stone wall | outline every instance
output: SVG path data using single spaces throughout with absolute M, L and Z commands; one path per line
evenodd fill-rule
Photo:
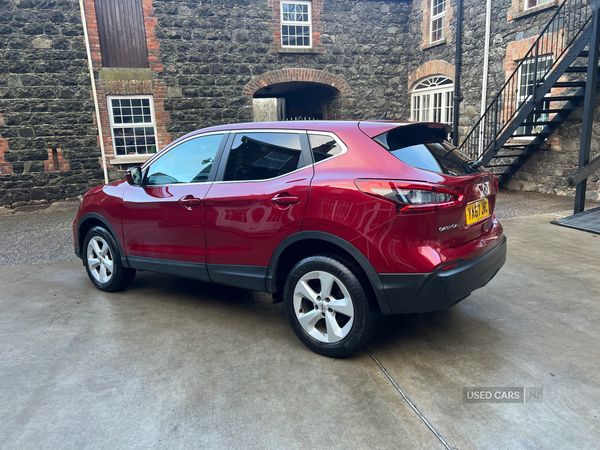
M 378 119 L 389 105 L 388 119 L 407 120 L 410 116 L 410 91 L 415 82 L 430 74 L 443 74 L 454 79 L 456 14 L 456 0 L 448 0 L 446 38 L 442 44 L 428 43 L 428 0 L 360 1 L 338 0 L 313 0 L 313 50 L 291 51 L 279 47 L 277 3 L 272 0 L 142 0 L 151 66 L 149 73 L 116 79 L 101 66 L 92 1 L 86 1 L 101 108 L 111 180 L 122 177 L 126 165 L 110 165 L 112 146 L 104 96 L 114 91 L 154 94 L 160 145 L 191 131 L 212 125 L 253 120 L 252 96 L 258 87 L 281 81 L 313 81 L 334 87 L 340 96 L 327 108 L 330 118 Z M 18 205 L 74 197 L 103 181 L 102 168 L 78 0 L 0 0 L 0 49 L 3 63 L 0 67 L 0 205 Z M 544 5 L 532 14 L 522 11 L 522 0 L 494 0 L 489 71 L 488 103 L 504 83 L 521 47 L 539 34 L 556 9 L 556 2 Z M 577 166 L 582 114 L 580 107 L 549 141 L 550 147 L 535 154 L 509 184 L 509 188 L 572 196 L 574 190 L 566 187 L 566 178 Z M 484 55 L 485 3 L 480 0 L 464 0 L 460 118 L 460 133 L 464 136 L 479 119 Z M 588 198 L 600 198 L 599 174 L 589 179 Z M 592 158 L 600 152 L 600 126 L 594 126 Z M 600 123 L 600 114 L 597 110 L 595 123 Z
M 244 86 L 266 73 L 298 68 L 316 70 L 342 79 L 349 85 L 351 94 L 342 93 L 342 118 L 378 118 L 384 113 L 389 100 L 395 118 L 406 118 L 408 114 L 408 102 L 406 96 L 397 91 L 397 85 L 406 85 L 407 44 L 408 40 L 407 27 L 410 4 L 402 1 L 325 1 L 321 12 L 313 25 L 320 30 L 320 44 L 314 53 L 282 53 L 274 43 L 273 18 L 273 6 L 268 0 L 250 1 L 239 1 L 154 0 L 153 7 L 158 19 L 156 34 L 160 41 L 160 56 L 165 70 L 159 75 L 165 83 L 169 97 L 165 102 L 165 109 L 169 111 L 171 120 L 167 128 L 174 138 L 198 128 L 224 123 L 253 121 L 251 95 L 243 95 Z
M 78 196 L 89 188 L 103 182 L 96 128 L 93 118 L 94 109 L 88 72 L 78 0 L 0 0 L 0 123 L 0 205 L 20 205 L 50 201 Z

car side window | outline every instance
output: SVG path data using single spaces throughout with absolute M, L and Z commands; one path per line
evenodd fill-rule
M 234 139 L 225 170 L 223 180 L 228 181 L 253 180 L 263 180 L 277 177 L 293 171 L 304 165 L 301 148 L 300 136 L 296 133 L 279 133 L 252 132 L 236 134 Z
M 146 177 L 145 185 L 159 185 L 204 182 L 208 181 L 209 176 L 215 156 L 223 138 L 223 134 L 215 134 L 191 139 L 180 144 L 170 150 L 150 165 Z
M 343 150 L 334 138 L 327 135 L 309 134 L 309 140 L 313 158 L 316 163 L 331 157 L 341 154 Z

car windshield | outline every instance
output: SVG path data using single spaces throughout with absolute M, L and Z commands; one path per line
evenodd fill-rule
M 458 176 L 485 171 L 482 167 L 478 166 L 449 142 L 445 140 L 446 136 L 445 129 L 431 128 L 427 125 L 409 125 L 396 128 L 374 138 L 374 140 L 384 147 L 398 159 L 413 167 L 444 174 Z

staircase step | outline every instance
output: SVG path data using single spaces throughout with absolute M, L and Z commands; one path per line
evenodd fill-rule
M 537 114 L 555 114 L 553 113 L 560 114 L 568 114 L 574 110 L 576 108 L 570 107 L 566 107 L 562 109 L 538 109 L 534 110 L 536 115 Z
M 528 154 L 526 153 L 518 153 L 520 154 L 516 154 L 504 155 L 506 154 L 500 155 L 495 155 L 493 159 L 512 158 L 516 158 Z
M 585 58 L 589 57 L 589 52 L 588 50 L 584 50 L 580 52 L 578 56 L 579 57 Z
M 485 167 L 488 168 L 505 167 L 509 167 L 518 166 L 518 164 L 501 164 L 491 165 L 489 164 Z
M 535 121 L 533 122 L 525 122 L 521 125 L 526 126 L 539 126 L 552 125 L 557 123 L 558 122 L 544 121 Z
M 587 71 L 587 66 L 571 66 L 573 67 L 569 67 L 564 71 L 567 73 L 586 73 Z
M 527 133 L 515 135 L 511 136 L 514 138 L 527 137 L 541 137 L 544 139 L 545 139 L 552 133 L 543 132 L 541 133 Z
M 586 73 L 587 71 L 587 66 L 573 66 L 568 68 L 564 71 L 567 73 Z M 600 71 L 600 66 L 599 68 L 599 73 Z
M 571 82 L 556 82 L 552 87 L 552 88 L 573 87 L 585 87 L 587 82 L 583 81 L 573 81 Z
M 583 99 L 585 95 L 566 95 L 564 96 L 553 96 L 545 98 L 544 101 L 569 101 Z

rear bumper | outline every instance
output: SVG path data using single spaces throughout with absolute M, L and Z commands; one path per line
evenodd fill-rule
M 498 244 L 484 254 L 466 261 L 459 262 L 457 266 L 445 271 L 440 269 L 428 274 L 379 274 L 392 314 L 429 312 L 448 309 L 469 295 L 473 291 L 486 285 L 496 274 L 505 263 L 507 242 L 504 235 Z

